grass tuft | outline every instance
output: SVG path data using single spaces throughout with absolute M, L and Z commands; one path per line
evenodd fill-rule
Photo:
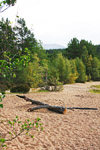
M 100 88 L 100 85 L 92 85 L 91 88 Z
M 91 89 L 90 92 L 93 93 L 100 94 L 100 89 Z
M 40 91 L 36 91 L 39 92 L 51 92 L 47 90 L 38 90 Z
M 93 85 L 91 86 L 92 90 L 91 88 L 90 91 L 91 93 L 95 93 L 100 94 L 100 85 Z

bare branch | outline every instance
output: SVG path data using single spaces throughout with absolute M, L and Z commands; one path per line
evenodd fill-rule
M 11 141 L 21 135 L 24 131 L 23 129 L 21 132 L 20 132 L 16 135 L 10 139 L 5 139 L 6 143 L 8 141 Z
M 2 11 L 3 6 L 1 9 L 0 13 L 4 12 L 6 10 L 10 7 L 10 5 L 7 7 L 3 10 Z

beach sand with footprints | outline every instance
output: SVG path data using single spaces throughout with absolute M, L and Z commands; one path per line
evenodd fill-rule
M 98 108 L 98 110 L 67 110 L 65 114 L 60 114 L 50 111 L 46 109 L 40 109 L 33 112 L 27 112 L 28 109 L 33 107 L 37 105 L 33 105 L 29 102 L 27 102 L 23 99 L 21 99 L 14 94 L 7 94 L 3 101 L 4 108 L 0 110 L 0 114 L 1 120 L 7 120 L 5 119 L 11 120 L 18 116 L 20 120 L 24 122 L 26 119 L 30 119 L 31 121 L 39 117 L 42 120 L 40 121 L 43 125 L 43 131 L 32 130 L 30 131 L 33 135 L 34 133 L 34 138 L 30 138 L 30 137 L 26 135 L 22 135 L 18 137 L 13 140 L 6 143 L 7 145 L 7 150 L 100 150 L 100 94 L 98 94 L 90 93 L 89 90 L 91 85 L 100 85 L 100 82 L 90 82 L 88 83 L 82 84 L 84 83 L 79 83 L 64 85 L 64 87 L 63 91 L 57 92 L 38 92 L 25 94 L 21 94 L 19 95 L 24 95 L 31 99 L 38 100 L 45 103 L 52 105 L 68 107 L 81 107 Z M 1 135 L 6 136 L 6 133 L 9 132 L 9 126 L 8 128 L 2 123 L 0 123 L 0 129 Z M 18 127 L 19 126 L 16 126 L 16 131 Z

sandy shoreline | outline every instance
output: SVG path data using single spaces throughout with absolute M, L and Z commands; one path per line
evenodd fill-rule
M 78 83 L 64 86 L 64 90 L 60 92 L 54 92 L 36 93 L 32 93 L 24 94 L 29 98 L 37 100 L 42 101 L 49 104 L 54 105 L 70 107 L 95 107 L 99 109 L 97 111 L 87 110 L 67 110 L 67 113 L 63 115 L 52 112 L 45 109 L 38 110 L 33 112 L 27 112 L 27 109 L 32 107 L 32 105 L 28 102 L 24 101 L 24 100 L 19 98 L 14 94 L 7 94 L 3 101 L 4 108 L 0 110 L 1 112 L 0 114 L 5 118 L 10 120 L 15 118 L 15 116 L 19 116 L 20 120 L 24 120 L 28 118 L 32 120 L 38 117 L 41 118 L 41 122 L 43 123 L 44 130 L 42 131 L 32 131 L 32 134 L 33 132 L 35 137 L 36 138 L 32 139 L 27 136 L 21 136 L 8 143 L 8 145 L 7 150 L 100 150 L 100 94 L 94 94 L 89 92 L 89 87 L 92 85 L 100 84 L 100 82 L 89 82 L 91 83 L 86 83 L 84 84 Z M 7 129 L 3 126 L 0 123 L 0 131 L 5 132 Z

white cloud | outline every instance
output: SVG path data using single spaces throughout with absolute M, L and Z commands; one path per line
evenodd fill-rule
M 25 18 L 27 25 L 31 28 L 32 24 L 34 29 L 35 37 L 40 40 L 44 43 L 52 43 L 61 44 L 65 46 L 66 46 L 70 39 L 74 37 L 76 37 L 80 39 L 84 39 L 93 41 L 94 44 L 100 44 L 100 29 L 99 31 L 100 25 L 100 21 L 99 17 L 100 11 L 99 7 L 100 5 L 100 0 L 18 0 L 17 4 L 16 5 L 5 12 L 1 14 L 2 16 L 9 17 L 10 20 L 14 20 L 16 15 L 17 15 L 17 11 L 19 16 Z

